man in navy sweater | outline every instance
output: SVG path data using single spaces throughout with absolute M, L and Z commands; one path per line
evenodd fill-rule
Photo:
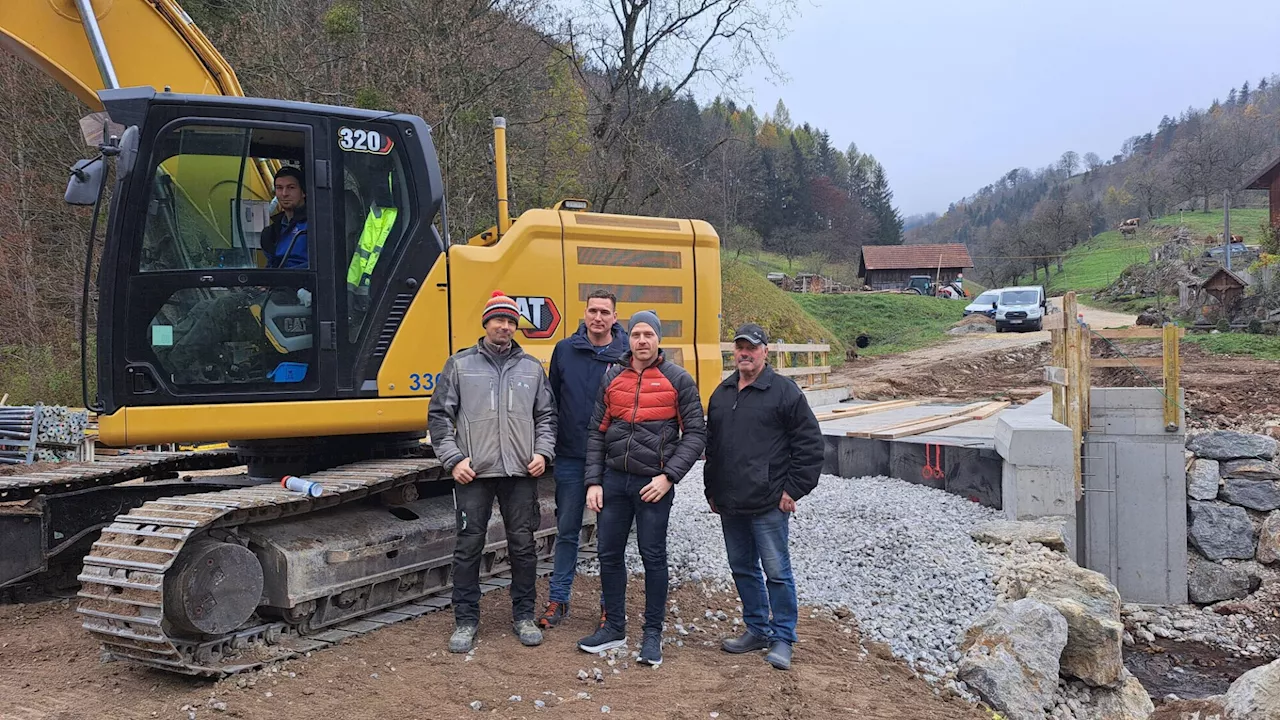
M 551 358 L 549 379 L 559 412 L 558 432 L 553 470 L 556 483 L 556 510 L 558 530 L 554 553 L 554 570 L 550 584 L 549 602 L 538 622 L 542 628 L 554 628 L 568 615 L 571 590 L 576 568 L 585 503 L 584 467 L 589 423 L 599 391 L 601 380 L 608 366 L 619 361 L 629 348 L 628 336 L 616 319 L 616 298 L 610 291 L 598 289 L 589 294 L 583 322 L 573 335 L 557 343 Z

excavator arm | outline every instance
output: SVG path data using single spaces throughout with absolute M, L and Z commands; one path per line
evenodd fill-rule
M 103 110 L 97 92 L 105 88 L 147 86 L 160 90 L 167 87 L 176 93 L 240 96 L 244 94 L 232 68 L 174 0 L 6 0 L 0 3 L 0 46 L 58 81 L 95 112 Z

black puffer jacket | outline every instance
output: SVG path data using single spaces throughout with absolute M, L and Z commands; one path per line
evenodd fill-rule
M 708 440 L 704 473 L 706 496 L 723 515 L 755 515 L 777 508 L 784 490 L 796 501 L 817 487 L 824 460 L 825 442 L 817 420 L 802 392 L 791 379 L 776 374 L 769 365 L 750 385 L 738 391 L 739 374 L 735 372 L 723 381 L 712 394 L 708 407 Z
M 649 477 L 665 474 L 671 483 L 677 483 L 701 456 L 706 440 L 703 409 L 696 384 L 684 369 L 666 360 L 660 350 L 657 360 L 638 374 L 631 366 L 631 353 L 624 354 L 620 364 L 611 366 L 605 373 L 589 427 L 585 468 L 585 481 L 588 486 L 601 484 L 605 466 L 620 472 Z

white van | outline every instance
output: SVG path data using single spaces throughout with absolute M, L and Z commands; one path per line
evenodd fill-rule
M 998 333 L 1008 330 L 1029 331 L 1042 330 L 1043 320 L 1047 310 L 1047 300 L 1043 286 L 1020 286 L 1000 289 L 998 299 L 994 304 L 996 329 Z

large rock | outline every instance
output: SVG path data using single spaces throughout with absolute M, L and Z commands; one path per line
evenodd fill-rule
M 1053 607 L 1066 619 L 1068 627 L 1068 640 L 1060 659 L 1061 673 L 1080 679 L 1091 686 L 1116 687 L 1122 682 L 1123 663 L 1122 646 L 1125 629 L 1120 617 L 1121 599 L 1115 587 L 1100 573 L 1070 564 L 1062 564 L 1048 578 L 1033 580 L 1022 588 L 1022 595 Z
M 1276 660 L 1267 665 L 1258 667 L 1243 674 L 1233 682 L 1227 691 L 1224 705 L 1231 720 L 1275 720 L 1280 717 L 1280 660 Z
M 1240 478 L 1256 480 L 1280 480 L 1280 465 L 1273 461 L 1252 458 L 1248 459 L 1225 461 L 1220 464 L 1220 472 L 1222 477 L 1229 478 Z
M 1242 599 L 1260 587 L 1261 579 L 1246 566 L 1237 565 L 1228 567 L 1217 563 L 1201 560 L 1189 574 L 1188 585 L 1189 598 L 1194 603 L 1205 605 L 1225 600 Z
M 1258 541 L 1256 558 L 1259 562 L 1271 564 L 1280 560 L 1280 512 L 1271 512 L 1262 523 Z
M 1116 689 L 1096 689 L 1091 692 L 1094 708 L 1091 717 L 1102 718 L 1109 720 L 1147 720 L 1156 708 L 1146 690 L 1138 680 L 1125 669 L 1122 674 L 1122 685 Z
M 1214 500 L 1217 496 L 1221 480 L 1219 462 L 1215 460 L 1205 459 L 1197 459 L 1192 462 L 1187 474 L 1188 490 L 1188 498 L 1196 500 Z
M 963 654 L 958 667 L 958 677 L 983 699 L 1010 720 L 1042 720 L 1045 708 L 1053 707 L 1059 672 L 1059 658 L 1068 641 L 1067 622 L 1058 611 L 1036 600 L 1022 599 L 988 611 L 968 630 L 960 649 Z
M 1270 437 L 1220 430 L 1193 435 L 1188 441 L 1186 447 L 1199 457 L 1220 460 L 1230 460 L 1244 458 L 1274 458 L 1280 448 L 1280 441 Z
M 1057 551 L 1066 552 L 1066 547 L 1061 520 L 1049 520 L 1042 519 L 1035 521 L 1019 521 L 997 520 L 976 527 L 969 532 L 975 541 L 993 544 L 1010 544 L 1019 540 L 1031 543 L 1038 543 Z
M 1225 480 L 1220 495 L 1222 500 L 1257 511 L 1266 512 L 1280 508 L 1280 490 L 1275 482 L 1268 480 L 1256 480 L 1236 478 L 1232 477 Z
M 1254 530 L 1247 513 L 1243 508 L 1218 503 L 1189 501 L 1190 524 L 1188 532 L 1190 544 L 1211 560 L 1234 559 L 1253 559 L 1255 550 Z

